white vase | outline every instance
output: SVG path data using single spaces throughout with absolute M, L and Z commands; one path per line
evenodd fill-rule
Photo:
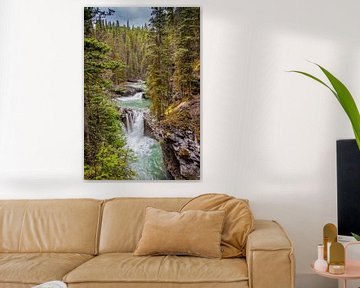
M 326 262 L 324 259 L 324 245 L 320 244 L 319 246 L 318 244 L 318 258 L 315 262 L 314 265 L 314 269 L 320 272 L 327 272 L 328 266 L 327 260 Z

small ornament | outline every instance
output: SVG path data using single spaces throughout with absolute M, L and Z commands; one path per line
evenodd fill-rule
M 345 273 L 345 249 L 343 245 L 340 243 L 336 242 L 331 244 L 330 251 L 329 271 L 329 273 L 336 274 L 341 274 Z
M 320 272 L 327 272 L 328 266 L 327 260 L 326 262 L 324 259 L 324 246 L 323 244 L 319 244 L 318 247 L 318 258 L 315 262 L 314 265 L 314 269 Z
M 328 263 L 330 263 L 330 254 L 329 256 L 330 248 L 332 243 L 337 242 L 337 226 L 331 223 L 327 223 L 323 228 L 323 235 L 324 255 L 324 260 L 327 260 Z

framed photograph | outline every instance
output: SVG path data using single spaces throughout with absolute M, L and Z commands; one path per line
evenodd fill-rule
M 84 7 L 84 179 L 90 180 L 200 180 L 200 7 Z

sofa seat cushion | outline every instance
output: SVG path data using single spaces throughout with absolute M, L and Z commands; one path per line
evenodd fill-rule
M 134 283 L 219 283 L 247 282 L 248 276 L 247 265 L 244 259 L 209 259 L 197 257 L 181 256 L 135 256 L 130 253 L 112 253 L 98 256 L 78 267 L 65 276 L 63 280 L 68 283 L 99 283 L 104 282 L 113 283 L 117 282 Z
M 168 282 L 156 283 L 143 282 L 141 283 L 129 282 L 125 283 L 115 282 L 110 283 L 110 282 L 85 283 L 74 283 L 68 284 L 68 288 L 128 288 L 249 288 L 247 281 L 243 281 L 239 282 L 208 282 L 186 283 L 172 283 Z M 21 287 L 3 287 L 5 288 L 19 288 Z M 1 285 L 0 283 L 0 288 L 3 288 Z
M 1 283 L 0 281 L 0 288 L 31 288 L 35 285 L 31 284 L 27 284 L 11 283 Z
M 92 258 L 93 256 L 85 254 L 59 253 L 0 253 L 0 283 L 37 284 L 54 280 L 62 280 L 63 276 L 78 266 Z

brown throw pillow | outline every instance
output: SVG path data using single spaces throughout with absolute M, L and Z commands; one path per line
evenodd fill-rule
M 226 212 L 226 213 L 222 235 L 221 246 L 223 251 L 222 256 L 223 258 L 242 257 L 246 255 L 246 243 L 248 234 L 254 230 L 254 218 L 248 204 L 248 200 L 241 200 L 225 194 L 203 194 L 191 200 L 182 207 L 181 211 L 196 210 L 206 210 L 213 211 L 222 210 Z
M 221 235 L 225 213 L 224 211 L 200 211 L 170 212 L 150 207 L 146 208 L 145 220 L 141 237 L 133 254 L 138 256 L 151 255 L 188 255 L 212 258 L 221 258 Z

